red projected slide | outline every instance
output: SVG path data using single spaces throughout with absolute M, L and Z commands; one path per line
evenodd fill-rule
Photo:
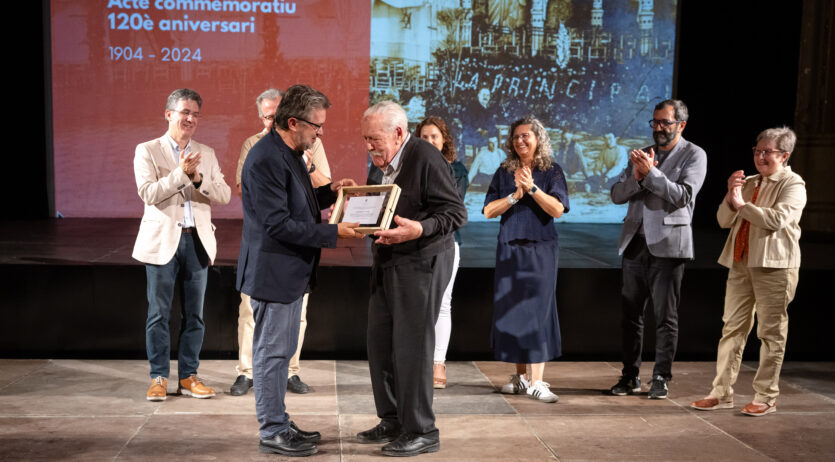
M 254 99 L 268 87 L 284 89 L 295 83 L 306 83 L 327 94 L 334 106 L 329 110 L 323 140 L 334 178 L 351 177 L 363 184 L 366 174 L 366 153 L 359 131 L 359 120 L 369 101 L 369 56 L 370 4 L 368 0 L 265 1 L 199 0 L 103 0 L 97 1 L 51 0 L 51 26 L 55 199 L 56 210 L 68 217 L 141 217 L 142 209 L 133 176 L 134 146 L 162 135 L 168 130 L 163 115 L 166 98 L 173 89 L 187 87 L 196 90 L 203 98 L 202 114 L 194 139 L 215 148 L 227 183 L 235 190 L 235 170 L 243 140 L 262 129 Z M 239 198 L 235 194 L 230 205 L 213 207 L 215 218 L 241 218 Z

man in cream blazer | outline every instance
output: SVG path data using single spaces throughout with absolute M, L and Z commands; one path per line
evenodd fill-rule
M 210 205 L 212 201 L 226 205 L 230 199 L 231 189 L 225 182 L 213 150 L 191 139 L 198 123 L 203 99 L 191 89 L 178 89 L 168 97 L 165 113 L 169 126 L 165 136 L 137 145 L 134 160 L 134 171 L 139 195 L 145 204 L 143 216 L 132 257 L 146 264 L 148 308 L 146 327 L 146 349 L 150 364 L 151 385 L 145 398 L 152 401 L 166 400 L 170 353 L 169 319 L 175 284 L 182 279 L 182 327 L 179 337 L 178 360 L 178 394 L 207 399 L 215 395 L 214 390 L 204 385 L 198 378 L 199 355 L 205 330 L 202 313 L 208 266 L 215 259 L 216 247 Z

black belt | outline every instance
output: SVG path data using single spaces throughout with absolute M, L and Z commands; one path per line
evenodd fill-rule
M 185 227 L 183 228 L 182 229 L 182 233 L 187 234 L 196 233 L 196 228 L 194 227 Z

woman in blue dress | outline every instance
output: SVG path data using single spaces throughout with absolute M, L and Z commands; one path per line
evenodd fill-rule
M 561 167 L 552 161 L 550 141 L 546 129 L 536 118 L 529 116 L 513 123 L 505 147 L 507 158 L 495 173 L 485 199 L 484 214 L 488 219 L 502 216 L 498 238 L 494 286 L 494 309 L 491 341 L 495 360 L 515 363 L 516 371 L 501 391 L 508 394 L 526 393 L 530 398 L 552 403 L 559 399 L 543 380 L 545 362 L 561 356 L 561 341 L 556 301 L 556 283 L 559 251 L 554 219 L 569 211 L 569 206 L 566 181 Z

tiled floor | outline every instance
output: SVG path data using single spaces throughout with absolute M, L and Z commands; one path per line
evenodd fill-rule
M 736 409 L 710 412 L 692 411 L 687 404 L 707 393 L 714 369 L 712 363 L 675 363 L 675 379 L 670 386 L 670 399 L 652 401 L 643 396 L 611 397 L 603 392 L 617 380 L 619 364 L 601 362 L 553 362 L 546 367 L 546 379 L 561 399 L 558 404 L 543 404 L 521 396 L 504 396 L 495 391 L 506 379 L 512 368 L 508 364 L 491 362 L 456 362 L 448 364 L 449 387 L 435 393 L 435 409 L 442 442 L 441 452 L 419 457 L 423 459 L 468 460 L 835 460 L 835 363 L 785 363 L 777 413 L 761 418 L 742 417 L 738 409 L 752 398 L 753 364 L 744 364 L 737 386 Z M 233 361 L 202 361 L 200 372 L 206 383 L 223 392 L 208 401 L 172 395 L 163 403 L 150 403 L 143 398 L 148 384 L 146 361 L 62 360 L 0 360 L 0 460 L 277 460 L 281 458 L 258 453 L 253 393 L 237 398 L 225 393 L 235 377 Z M 302 378 L 315 389 L 312 394 L 287 396 L 288 411 L 301 428 L 320 430 L 324 438 L 313 460 L 359 460 L 382 459 L 378 445 L 356 444 L 354 434 L 377 424 L 365 361 L 322 361 L 302 362 Z M 169 393 L 177 389 L 172 376 Z

